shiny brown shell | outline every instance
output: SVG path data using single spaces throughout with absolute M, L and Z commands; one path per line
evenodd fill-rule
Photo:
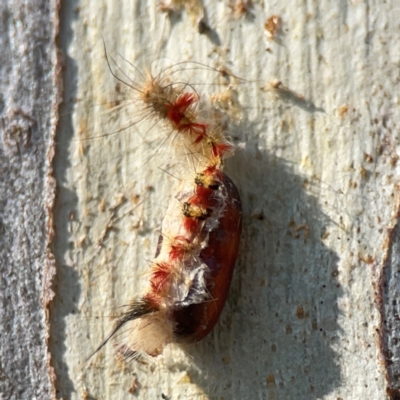
M 226 175 L 222 174 L 223 185 L 225 186 L 227 195 L 225 209 L 223 216 L 219 221 L 218 227 L 211 231 L 209 236 L 208 245 L 200 252 L 200 257 L 210 270 L 207 280 L 207 290 L 210 294 L 210 300 L 199 304 L 193 304 L 189 306 L 180 308 L 174 310 L 172 317 L 175 323 L 175 330 L 176 341 L 189 343 L 198 341 L 205 337 L 214 327 L 221 313 L 228 295 L 236 260 L 238 255 L 242 224 L 242 210 L 240 197 L 236 187 L 230 178 Z

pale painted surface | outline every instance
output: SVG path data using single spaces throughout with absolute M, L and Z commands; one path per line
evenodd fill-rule
M 377 342 L 379 315 L 375 305 L 374 284 L 384 256 L 386 232 L 392 224 L 397 199 L 400 107 L 400 8 L 395 0 L 385 2 L 347 1 L 256 1 L 248 16 L 236 18 L 227 1 L 205 1 L 205 9 L 213 36 L 199 35 L 194 16 L 182 11 L 181 17 L 167 18 L 152 1 L 125 2 L 92 0 L 73 3 L 62 10 L 64 45 L 68 47 L 67 98 L 77 98 L 72 114 L 65 114 L 60 135 L 58 178 L 65 204 L 56 218 L 58 236 L 59 294 L 52 334 L 60 392 L 65 398 L 126 399 L 199 399 L 385 399 L 385 380 Z M 231 292 L 221 319 L 210 337 L 193 346 L 168 348 L 163 357 L 125 366 L 116 361 L 111 343 L 81 371 L 81 364 L 109 332 L 120 307 L 139 294 L 158 239 L 158 229 L 176 180 L 164 172 L 174 160 L 171 143 L 160 146 L 166 131 L 142 122 L 118 134 L 106 135 L 127 125 L 127 116 L 141 117 L 133 105 L 120 112 L 111 109 L 116 85 L 105 60 L 101 34 L 112 57 L 135 80 L 133 68 L 117 54 L 142 69 L 167 62 L 194 60 L 211 67 L 228 67 L 235 75 L 251 81 L 235 86 L 241 108 L 230 110 L 233 122 L 229 134 L 240 145 L 235 156 L 228 161 L 226 171 L 238 186 L 244 206 L 243 239 Z M 200 85 L 195 88 L 206 96 L 226 89 L 222 77 L 204 67 L 175 74 L 175 79 Z M 282 19 L 282 30 L 273 42 L 265 37 L 264 22 L 274 13 Z M 270 82 L 277 79 L 299 96 L 272 93 Z M 111 229 L 97 245 L 112 214 L 111 208 L 117 205 Z M 134 395 L 128 393 L 137 376 L 138 387 Z

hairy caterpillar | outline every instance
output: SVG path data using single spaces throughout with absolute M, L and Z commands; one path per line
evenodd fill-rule
M 196 165 L 194 176 L 184 177 L 176 189 L 165 214 L 155 258 L 151 264 L 148 286 L 144 294 L 131 302 L 126 311 L 118 320 L 113 330 L 94 353 L 101 349 L 112 337 L 116 336 L 118 353 L 125 358 L 135 358 L 144 353 L 153 356 L 161 354 L 165 346 L 173 342 L 193 342 L 201 339 L 209 333 L 217 321 L 226 300 L 239 247 L 241 228 L 241 203 L 237 189 L 228 176 L 223 173 L 223 160 L 234 152 L 234 147 L 224 135 L 224 114 L 207 104 L 199 105 L 199 94 L 188 89 L 190 85 L 172 82 L 161 75 L 154 76 L 149 72 L 141 85 L 132 84 L 122 80 L 113 72 L 114 76 L 125 83 L 135 91 L 147 116 L 162 122 L 169 132 L 173 132 L 181 148 L 185 149 L 187 157 Z

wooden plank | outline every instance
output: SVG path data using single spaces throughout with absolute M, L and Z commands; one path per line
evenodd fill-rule
M 124 2 L 88 1 L 63 5 L 62 45 L 68 57 L 66 72 L 66 98 L 61 125 L 56 169 L 60 188 L 56 220 L 57 239 L 55 246 L 60 276 L 52 323 L 52 348 L 60 395 L 64 398 L 126 398 L 131 390 L 139 398 L 321 399 L 386 399 L 386 373 L 380 349 L 381 319 L 377 305 L 379 280 L 386 256 L 388 232 L 396 224 L 399 170 L 398 159 L 400 9 L 394 1 L 369 3 L 363 0 L 343 3 L 326 1 L 254 2 L 247 12 L 236 14 L 234 3 L 204 1 L 199 13 L 194 1 L 186 2 L 188 8 L 163 14 L 155 1 Z M 229 134 L 239 146 L 235 156 L 228 160 L 226 170 L 240 190 L 244 208 L 243 235 L 239 260 L 227 305 L 213 333 L 199 344 L 184 347 L 170 346 L 161 358 L 125 365 L 115 362 L 113 345 L 106 347 L 85 367 L 84 361 L 111 329 L 119 309 L 142 291 L 158 239 L 158 230 L 176 179 L 162 171 L 178 161 L 169 143 L 160 147 L 166 131 L 150 122 L 133 123 L 142 117 L 130 92 L 131 104 L 116 112 L 115 93 L 124 89 L 112 76 L 105 60 L 102 36 L 109 53 L 133 81 L 141 79 L 129 62 L 143 71 L 146 67 L 155 69 L 170 62 L 195 61 L 218 69 L 227 68 L 247 82 L 231 80 L 231 86 L 223 85 L 225 77 L 206 67 L 182 68 L 171 79 L 188 82 L 205 97 L 232 89 Z M 265 23 L 276 14 L 282 25 L 272 40 L 267 37 Z M 130 128 L 111 135 L 130 124 Z
M 54 377 L 47 348 L 48 333 L 47 306 L 53 295 L 50 284 L 55 267 L 48 247 L 52 234 L 51 208 L 53 204 L 55 185 L 51 172 L 52 147 L 56 129 L 58 104 L 60 100 L 59 68 L 55 40 L 58 24 L 58 8 L 57 1 L 32 0 L 25 2 L 11 0 L 0 4 L 0 38 L 2 59 L 0 67 L 0 112 L 1 116 L 0 185 L 0 222 L 1 226 L 0 243 L 0 294 L 2 306 L 0 312 L 0 397 L 6 399 L 45 399 L 55 396 Z

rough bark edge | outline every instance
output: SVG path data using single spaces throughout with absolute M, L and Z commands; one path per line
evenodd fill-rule
M 378 347 L 380 351 L 380 359 L 384 368 L 384 374 L 387 385 L 386 392 L 391 400 L 400 400 L 400 391 L 399 387 L 395 387 L 397 383 L 393 381 L 393 377 L 389 368 L 391 364 L 390 350 L 388 347 L 388 337 L 393 333 L 387 331 L 385 322 L 386 318 L 385 309 L 386 304 L 385 301 L 385 277 L 387 268 L 391 265 L 392 257 L 394 237 L 400 228 L 400 198 L 399 196 L 395 209 L 394 221 L 395 221 L 394 225 L 387 232 L 387 238 L 385 244 L 384 251 L 385 253 L 384 260 L 379 272 L 378 285 L 376 292 L 377 299 L 380 316 L 380 321 L 379 328 L 377 331 L 379 340 Z
M 49 306 L 55 295 L 52 286 L 56 271 L 55 258 L 51 250 L 51 245 L 54 235 L 54 229 L 53 210 L 55 201 L 56 187 L 56 180 L 54 176 L 53 160 L 55 153 L 55 140 L 59 118 L 59 107 L 63 99 L 62 95 L 63 91 L 62 72 L 62 55 L 57 43 L 60 27 L 59 15 L 60 9 L 60 0 L 53 0 L 53 30 L 54 34 L 53 73 L 53 85 L 54 89 L 53 96 L 52 119 L 51 131 L 49 134 L 48 148 L 46 158 L 45 192 L 46 224 L 46 251 L 44 271 L 44 278 L 42 298 L 42 302 L 46 318 L 46 331 L 45 335 L 47 350 L 47 366 L 49 378 L 52 386 L 52 397 L 56 400 L 56 375 L 54 369 L 51 364 L 51 354 L 49 350 L 50 328 L 50 313 Z

